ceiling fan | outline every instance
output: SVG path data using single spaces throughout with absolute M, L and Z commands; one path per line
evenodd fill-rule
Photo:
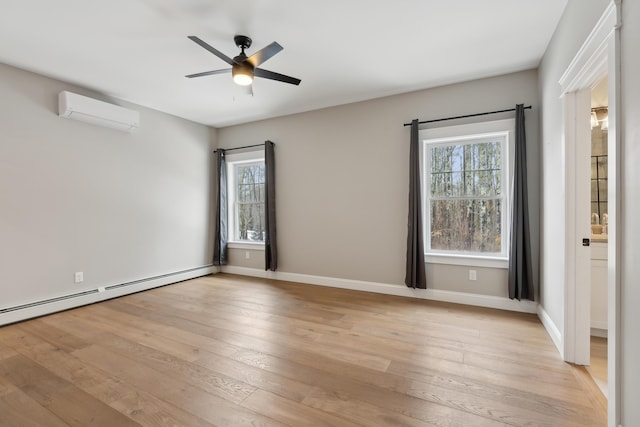
M 188 36 L 188 38 L 224 61 L 229 64 L 232 68 L 209 71 L 186 75 L 187 78 L 192 78 L 218 74 L 222 74 L 231 72 L 235 83 L 242 86 L 248 86 L 252 84 L 254 77 L 259 77 L 278 81 L 295 85 L 299 85 L 301 80 L 296 78 L 263 69 L 257 67 L 284 49 L 277 42 L 273 42 L 264 48 L 247 57 L 244 51 L 252 45 L 252 40 L 247 36 L 241 35 L 234 36 L 234 43 L 241 49 L 241 53 L 232 59 L 230 58 L 196 36 Z

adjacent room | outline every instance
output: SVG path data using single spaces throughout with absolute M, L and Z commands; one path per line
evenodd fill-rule
M 640 339 L 636 331 L 640 294 L 634 237 L 640 234 L 633 212 L 640 207 L 639 179 L 640 60 L 633 45 L 640 37 L 640 5 L 630 0 L 486 0 L 354 2 L 117 0 L 109 2 L 14 0 L 3 3 L 0 18 L 0 394 L 0 425 L 14 426 L 215 426 L 634 426 L 640 424 L 638 398 Z

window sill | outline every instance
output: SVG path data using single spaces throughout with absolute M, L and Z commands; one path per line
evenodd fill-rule
M 256 242 L 236 241 L 231 241 L 227 243 L 227 247 L 231 249 L 257 250 L 265 251 L 265 243 Z
M 425 254 L 424 258 L 425 263 L 434 264 L 444 264 L 453 265 L 470 266 L 494 268 L 508 269 L 509 265 L 508 258 L 487 257 L 463 255 L 455 255 Z

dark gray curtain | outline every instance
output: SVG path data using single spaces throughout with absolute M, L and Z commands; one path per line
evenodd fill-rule
M 277 232 L 276 226 L 275 179 L 275 162 L 274 143 L 270 141 L 265 141 L 265 173 L 266 177 L 265 188 L 265 255 L 265 270 L 275 271 L 277 268 L 277 246 L 276 242 Z
M 422 225 L 419 155 L 418 120 L 414 119 L 411 125 L 410 153 L 409 178 L 409 205 L 408 228 L 405 283 L 408 287 L 426 289 L 426 278 L 424 258 L 423 230 Z
M 526 151 L 525 122 L 524 104 L 517 104 L 516 110 L 515 149 L 514 180 L 511 219 L 511 230 L 509 254 L 509 298 L 514 299 L 525 299 L 534 300 L 534 296 L 529 223 L 527 178 Z
M 216 152 L 217 178 L 216 191 L 216 197 L 217 205 L 216 210 L 215 225 L 214 246 L 213 250 L 214 256 L 213 264 L 217 266 L 226 265 L 227 261 L 227 184 L 226 169 L 225 150 L 218 149 Z

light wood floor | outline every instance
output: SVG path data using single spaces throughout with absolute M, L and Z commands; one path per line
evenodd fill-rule
M 606 417 L 587 372 L 562 362 L 554 346 L 536 316 L 374 294 L 219 274 L 189 281 L 0 328 L 0 426 L 244 426 L 578 426 L 606 426 Z
M 607 396 L 608 374 L 607 338 L 591 336 L 590 351 L 591 358 L 590 359 L 590 366 L 586 368 L 602 392 L 605 397 Z

